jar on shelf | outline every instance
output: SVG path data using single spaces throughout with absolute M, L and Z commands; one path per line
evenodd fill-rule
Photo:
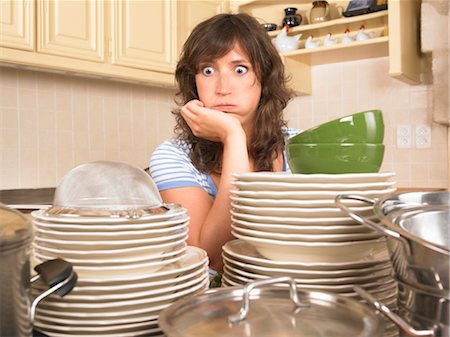
M 329 20 L 329 5 L 327 1 L 323 0 L 318 0 L 320 1 L 313 1 L 312 6 L 313 4 L 313 6 L 310 11 L 309 15 L 310 23 L 316 23 L 323 22 Z
M 298 26 L 301 24 L 302 20 L 301 14 L 297 14 L 297 8 L 293 7 L 289 7 L 284 9 L 285 13 L 285 15 L 283 19 L 282 26 L 283 27 L 286 25 L 290 26 L 288 27 L 293 27 Z

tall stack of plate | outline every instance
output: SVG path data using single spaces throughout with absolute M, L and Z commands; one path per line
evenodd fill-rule
M 34 263 L 39 263 L 49 259 L 60 257 L 72 263 L 78 275 L 78 283 L 71 293 L 63 298 L 51 296 L 39 304 L 34 326 L 49 336 L 141 336 L 164 336 L 157 323 L 159 312 L 179 298 L 207 289 L 209 283 L 208 266 L 208 259 L 204 250 L 186 245 L 188 218 L 184 208 L 175 207 L 166 213 L 142 217 L 139 219 L 65 216 L 48 214 L 46 210 L 33 212 L 35 233 L 33 248 Z M 38 283 L 33 286 L 32 292 L 37 294 L 42 292 L 43 286 Z
M 237 189 L 232 191 L 232 232 L 237 239 L 226 244 L 223 248 L 224 271 L 222 280 L 224 286 L 242 285 L 251 281 L 280 276 L 292 276 L 298 285 L 307 289 L 328 291 L 363 301 L 353 289 L 354 285 L 360 285 L 392 309 L 397 308 L 397 287 L 384 236 L 356 222 L 335 205 L 334 198 L 340 194 L 359 194 L 373 199 L 392 193 L 396 190 L 395 174 L 390 172 L 357 174 L 312 174 L 308 175 L 285 173 L 258 172 L 235 174 Z M 346 204 L 354 211 L 367 217 L 372 215 L 372 206 L 353 201 Z M 387 321 L 386 337 L 396 336 L 399 332 L 395 325 Z

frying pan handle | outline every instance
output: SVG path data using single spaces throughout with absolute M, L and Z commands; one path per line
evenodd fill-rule
M 374 230 L 379 232 L 387 236 L 398 240 L 402 243 L 405 250 L 408 256 L 412 255 L 411 254 L 411 248 L 406 238 L 405 238 L 395 231 L 387 228 L 382 225 L 362 216 L 354 212 L 341 201 L 346 200 L 352 200 L 361 201 L 370 204 L 374 205 L 376 200 L 356 195 L 348 195 L 340 194 L 335 197 L 335 203 L 340 209 L 346 213 L 353 219 L 359 223 L 367 226 Z
M 263 286 L 271 284 L 282 283 L 289 283 L 290 289 L 290 298 L 294 303 L 297 309 L 309 307 L 309 304 L 304 304 L 299 301 L 297 290 L 297 286 L 293 278 L 289 277 L 279 277 L 277 278 L 271 278 L 264 280 L 247 283 L 244 287 L 243 292 L 243 300 L 241 308 L 238 314 L 229 316 L 228 321 L 232 324 L 237 323 L 243 320 L 247 317 L 249 311 L 250 301 L 250 293 L 254 288 Z
M 430 329 L 426 330 L 417 330 L 409 325 L 406 321 L 399 316 L 393 312 L 386 306 L 375 298 L 369 293 L 360 287 L 355 285 L 354 289 L 360 296 L 370 304 L 372 304 L 379 311 L 391 321 L 395 324 L 403 331 L 410 336 L 419 337 L 438 337 L 438 327 L 434 327 Z

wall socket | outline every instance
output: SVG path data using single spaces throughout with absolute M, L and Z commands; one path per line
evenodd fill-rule
M 412 129 L 410 125 L 399 125 L 397 128 L 397 148 L 411 148 L 412 146 Z
M 426 125 L 417 125 L 415 129 L 415 144 L 416 148 L 431 148 L 431 130 L 430 126 Z

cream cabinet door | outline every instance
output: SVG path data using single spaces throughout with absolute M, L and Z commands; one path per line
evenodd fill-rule
M 37 3 L 38 45 L 38 52 L 43 53 L 85 60 L 103 62 L 105 58 L 104 51 L 104 1 L 88 0 L 39 0 Z
M 172 73 L 174 69 L 177 51 L 176 48 L 176 28 L 177 22 L 176 1 L 168 0 L 155 1 L 127 0 L 112 1 L 111 14 L 111 21 L 112 51 L 111 60 L 112 64 L 136 68 Z
M 0 0 L 0 46 L 10 48 L 26 50 L 35 50 L 35 0 Z

